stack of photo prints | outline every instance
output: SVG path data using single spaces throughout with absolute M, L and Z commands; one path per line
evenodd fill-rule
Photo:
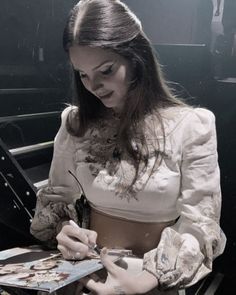
M 6 250 L 0 252 L 0 285 L 21 288 L 45 291 L 50 293 L 80 279 L 81 278 L 103 268 L 99 256 L 95 254 L 90 257 L 83 260 L 73 261 L 64 260 L 62 256 L 58 251 L 45 251 L 38 247 L 28 247 L 26 248 L 14 248 Z M 111 251 L 110 254 L 113 261 L 119 260 L 123 255 L 122 251 Z

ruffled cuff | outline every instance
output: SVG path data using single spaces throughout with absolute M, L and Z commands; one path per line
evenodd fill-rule
M 72 219 L 78 224 L 78 217 L 77 212 L 73 204 L 68 204 L 64 202 L 49 202 L 45 207 L 45 199 L 43 202 L 41 195 L 38 195 L 37 202 L 37 209 L 34 217 L 32 221 L 30 231 L 33 236 L 39 240 L 46 243 L 50 248 L 54 248 L 57 244 L 56 237 L 58 233 L 58 228 L 60 228 L 60 224 L 66 220 Z
M 152 250 L 144 255 L 143 269 L 153 274 L 158 280 L 160 289 L 174 288 L 175 287 L 182 288 L 193 284 L 212 270 L 203 265 L 204 259 L 204 255 L 202 254 L 198 240 L 190 234 L 180 234 L 170 227 L 163 231 L 161 240 L 157 248 L 157 249 Z

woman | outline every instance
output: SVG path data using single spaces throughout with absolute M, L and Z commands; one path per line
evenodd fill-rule
M 111 262 L 104 248 L 100 257 L 109 275 L 104 283 L 98 274 L 82 280 L 83 284 L 96 294 L 145 294 L 153 289 L 152 294 L 160 294 L 159 289 L 177 290 L 195 283 L 211 271 L 213 259 L 223 252 L 225 244 L 225 238 L 219 226 L 221 201 L 219 171 L 217 161 L 216 140 L 214 116 L 209 110 L 189 107 L 174 97 L 164 81 L 154 53 L 137 17 L 120 0 L 82 0 L 72 9 L 64 34 L 64 47 L 68 54 L 73 68 L 76 99 L 75 106 L 66 108 L 62 114 L 62 124 L 55 139 L 54 154 L 49 177 L 49 186 L 39 191 L 35 215 L 31 228 L 32 234 L 40 240 L 56 245 L 66 259 L 82 259 L 89 255 L 91 246 L 97 243 L 101 247 L 131 249 L 140 259 L 136 261 L 135 273 L 124 269 Z M 81 190 L 86 196 L 91 209 L 88 228 L 80 228 L 67 221 L 71 219 L 78 223 L 81 219 L 81 210 L 76 210 Z

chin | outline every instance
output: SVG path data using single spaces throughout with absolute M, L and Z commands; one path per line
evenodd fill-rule
M 101 101 L 106 108 L 110 108 L 119 110 L 122 109 L 122 108 L 124 104 L 122 103 L 117 103 L 113 101 L 115 100 L 111 100 L 103 101 L 101 99 Z
M 109 103 L 110 102 L 104 103 L 103 101 L 103 105 L 107 108 L 116 108 L 117 106 L 117 105 L 111 102 Z

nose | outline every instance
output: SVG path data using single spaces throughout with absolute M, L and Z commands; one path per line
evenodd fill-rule
M 97 77 L 90 80 L 90 88 L 92 92 L 95 92 L 99 89 L 103 87 L 102 81 L 98 78 Z

